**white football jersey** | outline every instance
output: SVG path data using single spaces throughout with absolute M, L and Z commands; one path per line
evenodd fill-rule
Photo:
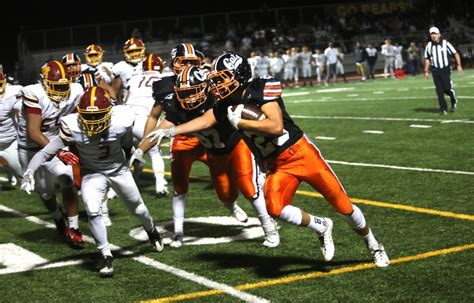
M 303 52 L 299 53 L 299 57 L 300 55 L 302 65 L 310 65 L 312 58 L 312 53 L 308 51 L 309 52 Z
M 114 64 L 110 62 L 103 62 L 101 63 L 95 67 L 90 66 L 86 64 L 81 64 L 81 69 L 82 73 L 89 73 L 94 74 L 98 72 L 103 80 L 110 85 L 112 84 L 113 78 L 113 67 Z M 106 71 L 109 71 L 112 75 L 111 75 Z
M 386 56 L 387 57 L 393 57 L 395 54 L 394 46 L 390 44 L 385 44 L 381 46 L 381 51 L 382 55 Z
M 27 108 L 38 110 L 42 117 L 41 131 L 50 140 L 59 133 L 59 119 L 73 112 L 78 104 L 84 88 L 78 83 L 71 83 L 70 92 L 68 98 L 64 101 L 58 103 L 49 99 L 41 83 L 25 86 L 21 91 L 22 104 L 23 104 L 19 121 L 18 135 L 19 143 L 19 147 L 29 149 L 38 147 L 38 145 L 30 139 L 27 133 L 26 122 L 25 117 Z
M 122 88 L 123 98 L 124 100 L 127 96 L 128 92 L 128 82 L 133 76 L 138 75 L 142 73 L 143 69 L 141 62 L 135 65 L 130 64 L 125 61 L 121 61 L 112 66 L 112 71 L 115 77 L 120 77 L 122 84 Z
M 134 109 L 135 113 L 140 114 L 148 115 L 150 112 L 155 102 L 152 95 L 153 94 L 152 87 L 153 82 L 157 81 L 161 76 L 160 72 L 154 71 L 147 71 L 138 75 L 132 76 L 128 82 L 128 95 L 125 101 L 125 105 L 130 106 Z
M 7 84 L 5 88 L 5 94 L 0 99 L 0 146 L 11 142 L 16 140 L 18 123 L 17 114 L 21 108 L 21 104 L 20 100 L 18 96 L 23 86 L 17 85 L 13 85 Z
M 122 148 L 123 145 L 131 146 L 133 138 L 132 131 L 135 119 L 135 115 L 130 115 L 130 111 L 128 107 L 122 105 L 112 106 L 109 128 L 101 134 L 95 136 L 89 137 L 82 131 L 77 112 L 60 119 L 61 127 L 59 135 L 65 141 L 76 146 L 79 154 L 81 168 L 95 172 L 110 174 L 117 172 L 123 167 L 127 165 L 125 154 Z

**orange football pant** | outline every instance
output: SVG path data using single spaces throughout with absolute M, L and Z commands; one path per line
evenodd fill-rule
M 200 161 L 207 165 L 207 154 L 205 148 L 201 145 L 199 140 L 197 137 L 181 136 L 177 136 L 172 140 L 171 151 L 171 172 L 174 190 L 178 194 L 184 194 L 188 192 L 189 186 L 189 180 L 192 163 L 196 161 Z
M 294 195 L 301 182 L 305 182 L 309 184 L 317 191 L 322 194 L 331 205 L 341 214 L 347 215 L 352 213 L 352 204 L 343 187 L 337 177 L 328 164 L 321 155 L 319 149 L 304 135 L 300 140 L 280 154 L 277 158 L 266 161 L 267 171 L 267 176 L 264 189 L 268 213 L 274 217 L 278 217 L 285 206 L 291 204 Z
M 208 164 L 213 185 L 220 201 L 226 204 L 231 204 L 237 199 L 240 191 L 245 198 L 251 200 L 257 197 L 258 193 L 257 179 L 258 175 L 258 170 L 250 150 L 243 140 L 240 140 L 231 153 L 222 155 L 208 154 Z

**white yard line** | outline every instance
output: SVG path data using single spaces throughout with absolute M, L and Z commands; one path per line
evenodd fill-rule
M 226 284 L 216 282 L 193 273 L 174 267 L 144 256 L 136 256 L 131 259 L 143 264 L 177 276 L 184 279 L 194 282 L 209 288 L 219 290 L 238 299 L 248 302 L 270 302 L 263 298 L 240 291 Z M 0 204 L 0 211 L 13 214 L 17 216 L 22 217 L 31 222 L 50 228 L 54 229 L 55 225 L 33 216 L 28 216 L 28 215 Z M 109 245 L 112 250 L 116 251 L 122 255 L 134 255 L 132 251 L 125 250 L 115 245 L 111 244 Z M 84 240 L 95 245 L 94 241 L 91 237 L 84 235 Z M 52 263 L 44 266 L 44 268 L 57 267 L 59 262 L 58 263 Z M 73 264 L 65 264 L 69 266 Z M 73 261 L 68 263 L 75 263 Z M 52 265 L 56 264 L 56 266 Z M 62 262 L 65 263 L 69 262 Z
M 378 130 L 364 130 L 363 133 L 374 134 L 382 134 L 385 132 Z
M 342 161 L 330 160 L 326 160 L 328 163 L 335 164 L 354 166 L 370 167 L 381 168 L 385 168 L 401 170 L 418 171 L 425 172 L 429 172 L 446 173 L 451 174 L 470 175 L 474 175 L 474 172 L 466 171 L 458 171 L 450 170 L 434 169 L 426 168 L 412 167 L 408 167 L 398 166 L 379 164 L 361 163 L 357 163 Z
M 296 115 L 292 115 L 291 118 L 310 119 L 316 119 L 339 120 L 361 120 L 384 121 L 406 121 L 421 122 L 425 122 L 458 123 L 474 123 L 474 121 L 462 119 L 456 120 L 429 119 L 413 118 L 402 118 L 380 117 L 363 117 L 341 116 L 314 116 Z
M 410 127 L 415 128 L 430 128 L 433 126 L 429 125 L 425 125 L 411 124 Z
M 301 103 L 324 102 L 339 102 L 372 101 L 380 101 L 395 100 L 399 101 L 408 100 L 421 100 L 432 99 L 432 97 L 428 96 L 414 97 L 416 96 L 393 97 L 372 97 L 370 98 L 366 97 L 348 98 L 338 99 L 334 98 L 330 99 L 319 96 L 316 96 L 311 99 L 287 100 L 285 100 L 285 103 Z M 457 96 L 459 100 L 468 99 L 474 99 L 474 96 Z
M 332 137 L 320 136 L 316 136 L 315 139 L 320 140 L 335 140 L 336 138 L 337 137 Z

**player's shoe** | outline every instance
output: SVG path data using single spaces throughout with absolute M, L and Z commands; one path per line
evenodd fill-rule
M 246 223 L 248 221 L 248 217 L 244 210 L 239 207 L 235 202 L 233 206 L 231 209 L 232 214 L 236 220 L 237 220 L 242 223 Z
M 166 181 L 164 182 L 160 180 L 159 182 L 157 179 L 155 187 L 156 191 L 156 194 L 160 196 L 167 196 L 169 193 L 169 191 L 167 187 L 167 183 Z
M 170 244 L 171 247 L 175 248 L 179 248 L 183 246 L 183 234 L 175 234 L 173 237 L 172 242 Z
M 11 187 L 15 187 L 16 186 L 18 182 L 17 178 L 13 175 L 12 175 L 8 177 L 8 182 Z
M 369 252 L 370 252 L 374 259 L 374 262 L 377 267 L 387 267 L 390 263 L 388 256 L 382 244 L 378 243 L 377 245 L 371 248 L 369 248 Z
M 67 237 L 68 231 L 68 229 L 64 215 L 59 219 L 57 220 L 53 218 L 58 234 L 63 235 Z
M 79 228 L 67 228 L 66 232 L 66 236 L 72 247 L 80 249 L 84 248 L 84 241 L 83 236 Z
M 102 264 L 99 271 L 101 277 L 112 277 L 113 275 L 114 270 L 113 267 L 113 257 L 111 256 L 105 256 Z
M 280 243 L 280 239 L 279 235 L 277 222 L 272 219 L 269 223 L 265 224 L 262 225 L 265 235 L 265 241 L 263 242 L 263 246 L 270 248 L 278 247 Z
M 332 236 L 333 225 L 333 221 L 329 218 L 324 218 L 324 219 L 328 224 L 328 225 L 325 231 L 321 234 L 316 233 L 320 242 L 320 249 L 323 257 L 325 261 L 331 261 L 334 256 L 335 251 L 335 247 Z
M 150 231 L 146 231 L 147 234 L 150 242 L 156 251 L 160 252 L 162 251 L 164 247 L 162 235 L 161 234 L 155 226 L 154 226 L 152 230 Z

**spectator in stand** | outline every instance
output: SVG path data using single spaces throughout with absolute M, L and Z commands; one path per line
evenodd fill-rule
M 253 51 L 250 53 L 250 57 L 247 60 L 250 66 L 251 70 L 252 78 L 256 78 L 257 77 L 256 73 L 257 57 L 257 52 Z
M 368 79 L 375 79 L 375 65 L 377 60 L 378 54 L 377 48 L 373 47 L 372 43 L 368 43 L 368 45 L 366 49 L 365 48 L 367 55 L 367 62 L 368 68 L 367 75 Z
M 415 42 L 411 42 L 409 47 L 407 50 L 407 54 L 408 58 L 407 67 L 408 72 L 414 76 L 415 76 L 419 73 L 420 61 L 420 51 Z
M 355 61 L 357 70 L 357 72 L 361 77 L 361 81 L 365 81 L 366 79 L 365 74 L 366 76 L 366 70 L 365 63 L 367 55 L 367 53 L 365 49 L 364 49 L 359 41 L 357 41 L 354 50 Z
M 463 55 L 464 66 L 466 67 L 470 67 L 470 69 L 473 65 L 473 61 L 472 63 L 473 58 L 473 54 L 472 47 L 469 46 L 467 49 L 467 50 Z
M 338 60 L 337 51 L 334 47 L 334 46 L 333 42 L 329 42 L 327 47 L 324 52 L 325 57 L 326 59 L 326 63 L 327 71 L 325 79 L 325 85 L 327 86 L 330 75 L 332 75 L 333 79 L 333 84 L 335 84 L 336 83 L 337 71 L 336 69 Z

